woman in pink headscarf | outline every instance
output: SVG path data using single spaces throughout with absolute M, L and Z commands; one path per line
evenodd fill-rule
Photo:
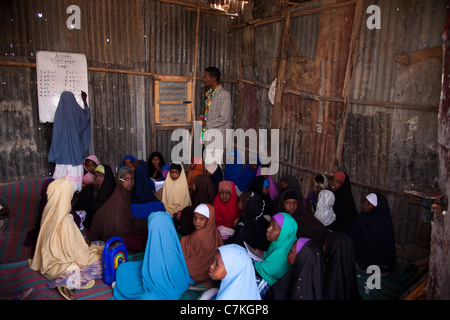
M 94 182 L 94 171 L 96 167 L 100 164 L 98 158 L 94 155 L 90 155 L 84 159 L 83 164 L 84 170 L 84 175 L 82 181 L 82 188 Z

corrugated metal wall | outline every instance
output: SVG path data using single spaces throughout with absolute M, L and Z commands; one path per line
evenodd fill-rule
M 401 243 L 415 243 L 426 246 L 430 223 L 422 219 L 422 213 L 427 217 L 427 204 L 423 206 L 419 199 L 402 195 L 401 192 L 416 192 L 426 194 L 438 189 L 439 162 L 437 136 L 437 126 L 442 68 L 442 42 L 441 38 L 446 14 L 446 1 L 375 1 L 370 3 L 381 7 L 381 30 L 372 30 L 361 28 L 352 95 L 355 102 L 351 104 L 345 137 L 343 160 L 343 168 L 352 176 L 353 180 L 366 185 L 399 192 L 385 192 L 390 202 L 397 240 Z M 356 186 L 357 201 L 361 204 L 364 194 L 370 192 L 371 188 Z M 373 101 L 365 105 L 356 101 Z M 400 104 L 397 109 L 389 104 Z
M 300 179 L 305 196 L 309 193 L 316 173 L 331 173 L 339 168 L 346 171 L 354 183 L 353 189 L 357 206 L 361 207 L 363 198 L 368 192 L 379 191 L 388 195 L 398 244 L 412 243 L 427 247 L 430 224 L 421 218 L 429 212 L 416 195 L 436 191 L 438 175 L 437 113 L 440 95 L 440 83 L 442 71 L 441 40 L 447 1 L 398 1 L 364 1 L 354 66 L 340 167 L 335 160 L 339 134 L 343 128 L 344 101 L 342 95 L 356 4 L 350 1 L 340 7 L 316 12 L 311 9 L 341 4 L 345 1 L 313 1 L 291 11 L 290 32 L 281 106 L 280 155 L 282 164 L 275 181 L 290 173 Z M 267 98 L 269 84 L 277 76 L 282 36 L 282 21 L 255 26 L 251 32 L 242 27 L 246 44 L 253 42 L 245 37 L 254 32 L 254 53 L 247 53 L 248 57 L 253 58 L 251 65 L 244 66 L 244 75 L 247 81 L 244 87 L 243 127 L 270 127 L 270 118 L 264 122 L 260 114 L 273 115 L 274 111 Z M 366 13 L 368 5 L 377 5 L 381 10 L 381 29 L 367 29 L 366 22 L 370 15 Z M 307 15 L 295 14 L 303 11 L 311 11 Z
M 98 1 L 82 0 L 76 2 L 44 0 L 40 1 L 3 1 L 0 5 L 1 18 L 0 54 L 4 63 L 0 67 L 1 134 L 0 138 L 1 156 L 0 182 L 8 182 L 36 176 L 48 176 L 53 169 L 47 161 L 47 154 L 51 142 L 52 124 L 39 124 L 36 93 L 35 58 L 37 50 L 85 53 L 88 62 L 89 102 L 92 113 L 92 140 L 90 152 L 96 154 L 101 162 L 109 164 L 115 169 L 127 153 L 145 160 L 153 150 L 159 150 L 169 161 L 171 148 L 175 143 L 170 142 L 171 130 L 157 130 L 154 147 L 152 133 L 153 111 L 152 79 L 151 73 L 192 77 L 194 73 L 194 56 L 196 21 L 196 11 L 182 5 L 177 5 L 155 0 L 148 1 L 140 0 L 127 1 L 111 0 Z M 235 23 L 234 18 L 214 15 L 201 14 L 199 27 L 197 77 L 201 80 L 204 68 L 213 64 L 222 70 L 225 88 L 236 91 L 234 62 L 235 38 L 227 31 L 229 25 Z M 73 4 L 79 5 L 81 12 L 81 30 L 69 30 L 66 26 L 66 20 L 71 14 L 65 12 Z M 201 81 L 197 79 L 196 100 L 194 105 L 197 116 L 203 109 Z M 11 61 L 15 66 L 4 65 Z
M 210 66 L 216 66 L 221 70 L 223 86 L 232 93 L 232 106 L 236 107 L 238 94 L 236 81 L 237 71 L 236 39 L 234 33 L 228 31 L 229 26 L 235 23 L 234 17 L 223 17 L 215 15 L 201 14 L 199 19 L 198 42 L 197 73 L 194 107 L 196 117 L 204 111 L 204 96 L 205 90 L 202 84 L 203 71 Z M 160 32 L 162 38 L 157 41 L 171 41 L 164 38 L 173 38 L 172 49 L 183 43 L 181 55 L 175 62 L 166 62 L 167 56 L 172 53 L 166 52 L 166 46 L 170 46 L 162 42 L 155 44 L 156 56 L 155 72 L 159 74 L 171 74 L 189 76 L 194 76 L 194 56 L 196 15 L 195 11 L 187 10 L 182 6 L 176 5 L 170 5 L 167 10 L 176 11 L 174 15 L 181 15 L 176 19 L 185 19 L 178 23 L 182 30 L 178 30 L 174 23 L 175 18 L 166 20 L 172 21 L 172 27 Z M 162 153 L 166 161 L 171 158 L 171 150 L 179 141 L 171 141 L 172 130 L 168 128 L 157 128 L 156 141 L 153 150 L 157 150 Z M 163 10 L 158 16 L 156 25 L 162 28 L 165 24 L 164 14 L 171 15 Z M 186 126 L 186 130 L 191 130 L 191 126 Z
M 153 100 L 151 73 L 192 77 L 197 72 L 194 106 L 195 116 L 203 112 L 201 77 L 206 66 L 217 65 L 223 71 L 223 85 L 232 92 L 236 128 L 271 129 L 272 117 L 280 115 L 280 154 L 283 164 L 275 178 L 276 182 L 285 174 L 293 174 L 300 179 L 305 196 L 311 189 L 315 172 L 331 172 L 337 169 L 336 156 L 345 105 L 342 96 L 357 1 L 309 1 L 291 12 L 281 108 L 275 111 L 268 98 L 268 90 L 279 71 L 283 20 L 234 28 L 239 19 L 201 13 L 199 22 L 197 66 L 194 57 L 196 22 L 196 9 L 157 0 L 150 1 L 84 0 L 77 1 L 82 13 L 81 30 L 67 30 L 65 23 L 68 16 L 66 9 L 73 1 L 37 1 L 3 1 L 0 5 L 0 50 L 1 62 L 15 62 L 14 66 L 0 64 L 0 162 L 0 182 L 7 182 L 34 176 L 47 176 L 51 169 L 47 161 L 47 154 L 51 139 L 51 125 L 39 123 L 36 94 L 35 55 L 38 50 L 80 52 L 86 53 L 89 68 L 89 100 L 93 113 L 93 136 L 92 151 L 104 162 L 117 167 L 124 155 L 130 153 L 145 159 L 153 150 L 159 150 L 169 161 L 172 148 L 177 142 L 170 141 L 173 128 L 156 128 L 156 137 L 152 136 Z M 440 93 L 442 58 L 439 53 L 447 3 L 443 0 L 376 0 L 363 4 L 361 25 L 357 31 L 357 43 L 340 167 L 351 176 L 358 207 L 366 193 L 372 190 L 385 191 L 391 204 L 398 243 L 422 243 L 428 227 L 420 221 L 423 208 L 419 198 L 409 197 L 405 191 L 427 192 L 433 189 L 438 176 L 437 111 Z M 378 5 L 381 10 L 381 30 L 366 28 L 367 5 Z M 297 14 L 306 10 L 312 10 L 306 15 Z M 335 5 L 332 9 L 313 11 Z

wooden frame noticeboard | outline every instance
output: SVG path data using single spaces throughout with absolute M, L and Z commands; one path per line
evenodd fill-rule
M 193 80 L 183 77 L 160 77 L 155 80 L 155 95 L 154 99 L 155 111 L 155 125 L 166 126 L 187 125 L 191 124 L 192 113 L 192 90 Z

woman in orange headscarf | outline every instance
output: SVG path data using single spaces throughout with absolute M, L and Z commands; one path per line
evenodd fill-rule
M 194 178 L 198 175 L 206 173 L 205 172 L 204 160 L 202 158 L 196 157 L 195 157 L 189 167 L 189 173 L 188 171 L 187 181 L 189 189 L 193 189 L 194 182 Z

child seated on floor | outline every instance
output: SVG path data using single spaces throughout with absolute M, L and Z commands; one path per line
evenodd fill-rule
M 134 172 L 134 183 L 133 188 L 131 194 L 131 203 L 148 203 L 156 200 L 155 191 L 154 181 L 150 178 L 149 169 L 147 162 L 140 160 L 136 160 L 131 164 L 131 168 Z
M 214 183 L 211 177 L 205 174 L 202 174 L 195 176 L 192 191 L 190 191 L 192 204 L 177 212 L 174 216 L 174 223 L 178 232 L 179 232 L 183 235 L 188 235 L 194 232 L 195 228 L 193 224 L 194 215 L 194 211 L 197 206 L 201 204 L 213 204 L 216 194 Z
M 215 252 L 213 261 L 209 268 L 209 272 L 212 279 L 221 281 L 216 295 L 211 297 L 206 298 L 208 291 L 201 297 L 201 300 L 205 299 L 218 300 L 260 300 L 261 298 L 257 285 L 255 274 L 251 259 L 243 247 L 235 244 L 230 244 L 219 247 Z
M 269 182 L 269 186 L 268 190 L 270 197 L 272 201 L 276 198 L 278 194 L 278 190 L 277 186 L 273 180 L 273 178 L 269 164 L 263 164 L 258 168 L 257 172 L 257 176 L 264 176 Z
M 165 164 L 165 161 L 163 155 L 159 152 L 156 151 L 151 153 L 148 163 L 149 171 L 150 178 L 155 180 L 156 181 L 160 181 L 162 177 L 162 168 Z
M 213 259 L 214 253 L 219 246 L 223 245 L 222 239 L 220 234 L 216 227 L 215 220 L 215 211 L 213 206 L 209 204 L 200 204 L 195 208 L 194 213 L 193 223 L 195 230 L 192 234 L 182 237 L 180 241 L 183 252 L 191 279 L 197 283 L 204 285 L 206 287 L 212 287 L 214 283 L 211 279 L 208 271 Z
M 160 201 L 162 201 L 167 212 L 171 214 L 171 216 L 186 207 L 191 205 L 191 201 L 190 194 L 185 173 L 184 168 L 181 163 L 172 162 L 169 167 L 169 172 L 165 180 L 164 185 L 157 193 L 157 197 L 159 201 L 159 192 L 161 195 Z
M 143 252 L 145 249 L 147 234 L 147 219 L 134 218 L 131 209 L 131 193 L 134 183 L 134 173 L 132 169 L 126 166 L 120 168 L 116 178 L 116 185 L 112 194 L 95 213 L 89 232 L 89 238 L 92 242 L 97 240 L 106 242 L 111 238 L 115 236 L 121 237 L 129 251 L 138 252 Z
M 232 229 L 235 225 L 236 221 L 239 217 L 238 203 L 238 199 L 235 186 L 233 182 L 224 180 L 219 183 L 218 189 L 218 193 L 215 198 L 213 205 L 216 211 L 216 225 L 221 233 L 224 240 L 234 233 L 234 229 Z
M 121 167 L 127 167 L 132 168 L 132 163 L 137 160 L 136 159 L 133 155 L 127 154 L 123 159 L 121 165 Z
M 96 167 L 100 164 L 98 158 L 94 155 L 90 155 L 83 161 L 84 173 L 84 175 L 82 179 L 82 188 L 94 182 L 94 171 Z
M 320 191 L 314 216 L 325 226 L 329 225 L 337 218 L 334 212 L 333 207 L 335 201 L 335 197 L 333 192 L 325 189 Z
M 325 176 L 321 174 L 317 174 L 315 177 L 313 190 L 311 191 L 306 200 L 306 207 L 307 211 L 313 214 L 314 214 L 317 206 L 318 198 L 320 191 L 326 189 L 326 180 Z
M 267 230 L 267 240 L 271 241 L 266 253 L 256 249 L 255 251 L 261 255 L 262 259 L 254 263 L 258 288 L 263 298 L 268 289 L 287 273 L 290 267 L 286 258 L 295 240 L 296 242 L 297 223 L 291 215 L 282 212 L 274 215 L 270 221 L 270 225 Z
M 293 267 L 270 288 L 265 298 L 269 300 L 323 300 L 323 294 L 324 283 L 326 267 L 322 249 L 315 245 L 315 243 L 308 238 L 300 238 L 294 242 L 287 257 L 287 262 Z
M 253 248 L 256 248 L 265 251 L 268 247 L 270 242 L 266 239 L 266 231 L 269 226 L 269 221 L 264 216 L 265 201 L 256 193 L 249 191 L 245 191 L 240 196 L 238 205 L 240 213 L 240 217 L 236 224 L 234 233 L 226 240 L 227 244 L 235 243 L 241 246 L 245 246 L 244 242 Z
M 196 157 L 192 159 L 192 162 L 189 166 L 189 170 L 188 174 L 187 179 L 188 186 L 190 190 L 193 190 L 194 186 L 194 178 L 198 175 L 204 174 L 205 172 L 204 162 L 202 158 Z

